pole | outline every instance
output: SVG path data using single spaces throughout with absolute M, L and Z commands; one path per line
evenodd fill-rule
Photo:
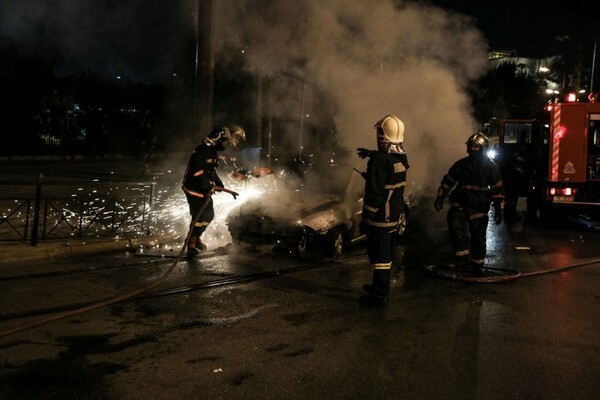
M 34 218 L 32 230 L 31 241 L 31 246 L 36 246 L 38 242 L 39 236 L 39 224 L 41 201 L 42 184 L 44 178 L 43 174 L 40 173 L 37 178 L 36 191 L 35 203 L 34 208 Z
M 196 55 L 196 65 L 194 95 L 194 113 L 195 123 L 194 128 L 199 130 L 203 134 L 208 133 L 212 125 L 213 100 L 214 78 L 214 70 L 213 15 L 214 9 L 212 0 L 198 0 L 198 9 Z
M 258 147 L 262 147 L 262 130 L 263 108 L 263 89 L 262 91 L 263 83 L 263 78 L 261 73 L 259 72 L 258 76 L 257 89 L 257 98 L 256 121 L 257 146 Z
M 269 84 L 268 95 L 268 107 L 269 111 L 268 124 L 268 140 L 267 147 L 268 167 L 271 168 L 271 161 L 272 153 L 271 155 L 272 145 L 272 117 L 273 119 L 272 112 L 272 80 Z
M 595 66 L 596 56 L 597 44 L 597 40 L 594 40 L 594 44 L 593 53 L 591 70 L 590 89 L 590 93 L 593 93 L 594 89 L 593 84 L 594 84 Z
M 299 144 L 299 154 L 300 158 L 302 156 L 303 148 L 303 138 L 304 124 L 305 102 L 305 83 L 303 79 L 301 87 L 301 94 L 300 117 L 300 121 Z

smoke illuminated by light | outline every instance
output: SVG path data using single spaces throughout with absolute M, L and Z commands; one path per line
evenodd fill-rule
M 436 188 L 442 176 L 456 159 L 465 156 L 463 142 L 479 126 L 472 115 L 468 87 L 487 71 L 489 64 L 485 40 L 469 18 L 420 2 L 383 0 L 366 2 L 338 0 L 324 2 L 316 0 L 294 1 L 243 0 L 235 3 L 218 2 L 216 7 L 216 34 L 217 42 L 235 40 L 244 48 L 251 68 L 267 76 L 293 75 L 297 80 L 282 83 L 271 106 L 275 114 L 291 115 L 300 86 L 308 92 L 314 87 L 327 93 L 335 104 L 335 127 L 334 138 L 337 144 L 351 151 L 358 147 L 372 148 L 377 145 L 372 125 L 385 114 L 395 114 L 406 124 L 405 147 L 411 167 L 408 173 L 407 191 Z M 300 108 L 307 114 L 313 115 L 325 105 L 321 102 L 311 101 L 315 96 L 305 96 Z M 236 21 L 236 30 L 229 29 L 230 21 Z M 309 143 L 300 141 L 307 149 Z

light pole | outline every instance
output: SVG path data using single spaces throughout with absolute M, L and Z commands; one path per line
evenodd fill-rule
M 203 135 L 208 133 L 212 124 L 213 100 L 214 68 L 213 17 L 214 8 L 212 0 L 198 0 L 198 11 L 195 74 L 194 97 L 194 111 L 195 125 Z
M 595 68 L 596 55 L 597 45 L 597 39 L 595 39 L 594 42 L 593 52 L 592 61 L 591 71 L 590 88 L 590 93 L 593 93 L 594 89 L 593 86 L 594 82 Z

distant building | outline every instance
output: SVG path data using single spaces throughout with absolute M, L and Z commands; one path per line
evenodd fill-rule
M 561 60 L 561 56 L 554 56 L 542 58 L 536 58 L 518 57 L 515 50 L 495 50 L 488 53 L 488 58 L 492 67 L 497 68 L 504 64 L 513 64 L 517 66 L 517 71 L 523 75 L 530 76 L 543 80 L 547 89 L 554 90 L 558 90 L 563 84 L 552 79 L 553 74 L 551 73 L 552 66 L 558 64 Z

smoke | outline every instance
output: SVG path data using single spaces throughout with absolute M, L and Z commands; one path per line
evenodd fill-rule
M 376 146 L 373 124 L 386 114 L 396 114 L 405 124 L 405 145 L 411 166 L 408 173 L 409 189 L 414 192 L 437 185 L 452 162 L 464 155 L 464 141 L 478 127 L 472 117 L 467 90 L 469 83 L 484 73 L 487 65 L 487 47 L 482 35 L 465 16 L 450 13 L 435 7 L 409 1 L 305 0 L 240 0 L 236 2 L 217 2 L 217 39 L 222 40 L 238 40 L 248 57 L 252 68 L 266 75 L 273 75 L 282 71 L 291 71 L 334 96 L 338 112 L 335 116 L 336 138 L 342 146 L 351 149 Z

